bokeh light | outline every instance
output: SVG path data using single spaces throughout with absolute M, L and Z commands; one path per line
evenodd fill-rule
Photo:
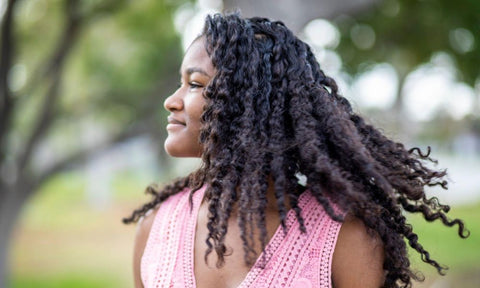
M 375 65 L 363 73 L 356 77 L 352 85 L 352 89 L 355 93 L 354 98 L 359 105 L 367 108 L 390 109 L 394 103 L 397 95 L 398 87 L 398 78 L 394 67 L 387 63 L 384 63 Z

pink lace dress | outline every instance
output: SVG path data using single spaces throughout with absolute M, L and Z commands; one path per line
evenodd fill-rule
M 332 220 L 307 189 L 299 198 L 299 202 L 305 222 L 307 233 L 301 233 L 293 210 L 289 211 L 286 218 L 287 234 L 279 227 L 265 249 L 265 254 L 260 256 L 238 288 L 288 287 L 297 288 L 331 287 L 331 265 L 333 252 L 341 224 Z M 193 209 L 190 209 L 188 197 L 190 190 L 187 189 L 167 199 L 160 207 L 155 218 L 144 252 L 141 263 L 141 275 L 144 288 L 156 288 L 171 287 L 192 288 L 196 287 L 194 271 L 194 235 L 198 211 L 205 189 L 203 188 L 193 195 Z M 262 266 L 262 256 L 266 257 Z

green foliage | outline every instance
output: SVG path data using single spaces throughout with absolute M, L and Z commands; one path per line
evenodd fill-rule
M 67 3 L 75 1 L 46 0 L 20 1 L 16 13 L 16 56 L 14 65 L 21 66 L 26 72 L 26 82 L 15 91 L 16 103 L 10 147 L 14 153 L 18 143 L 26 142 L 34 125 L 38 120 L 41 106 L 45 100 L 56 70 L 60 69 L 60 96 L 57 102 L 50 103 L 55 115 L 51 128 L 46 133 L 49 145 L 63 154 L 71 152 L 85 145 L 82 132 L 85 127 L 94 124 L 106 135 L 118 133 L 128 127 L 152 116 L 163 110 L 162 105 L 163 100 L 174 88 L 178 75 L 177 71 L 181 61 L 181 47 L 179 37 L 173 26 L 173 17 L 175 9 L 185 1 L 164 1 L 150 0 L 78 1 L 77 13 L 79 20 L 77 25 L 79 32 L 77 36 L 66 40 L 62 37 L 69 21 L 65 11 Z M 48 70 L 55 54 L 63 43 L 71 46 L 65 61 L 51 71 Z
M 86 29 L 83 41 L 79 43 L 78 52 L 70 68 L 71 73 L 76 75 L 68 79 L 67 83 L 78 95 L 72 95 L 76 100 L 66 104 L 68 109 L 77 109 L 81 106 L 84 113 L 100 113 L 98 120 L 122 127 L 136 119 L 144 117 L 142 107 L 150 105 L 152 101 L 148 96 L 156 85 L 162 85 L 162 91 L 169 93 L 173 88 L 172 81 L 164 81 L 174 76 L 181 60 L 181 50 L 178 37 L 173 28 L 172 17 L 174 7 L 168 5 L 163 1 L 131 1 L 129 5 L 111 17 L 102 19 L 91 25 Z M 78 88 L 77 82 L 85 83 Z M 157 97 L 163 98 L 164 94 Z M 152 103 L 158 106 L 159 103 Z
M 340 53 L 347 69 L 354 73 L 361 71 L 365 60 L 377 62 L 388 62 L 394 65 L 401 76 L 405 75 L 419 64 L 427 62 L 434 52 L 442 51 L 446 52 L 453 57 L 461 73 L 460 77 L 466 82 L 472 85 L 480 75 L 480 33 L 480 2 L 475 0 L 461 0 L 457 1 L 441 0 L 387 0 L 379 2 L 378 6 L 353 19 L 349 17 L 338 17 L 335 22 L 340 27 L 342 38 L 339 48 Z M 352 40 L 352 36 L 362 30 L 354 29 L 360 25 L 366 25 L 375 31 L 375 43 L 370 49 L 360 49 Z M 466 50 L 462 50 L 462 44 L 468 45 L 471 35 L 473 39 L 473 46 Z M 363 35 L 355 35 L 361 38 Z

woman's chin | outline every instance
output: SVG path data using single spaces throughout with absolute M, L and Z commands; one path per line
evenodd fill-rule
M 174 139 L 168 139 L 171 137 L 167 138 L 164 144 L 164 148 L 167 153 L 168 154 L 173 157 L 201 157 L 201 153 L 199 147 L 187 147 L 185 146 L 185 142 L 181 141 L 174 141 Z
M 181 145 L 176 144 L 175 141 L 172 141 L 167 138 L 164 144 L 164 148 L 166 152 L 166 153 L 173 157 L 182 157 L 181 154 Z

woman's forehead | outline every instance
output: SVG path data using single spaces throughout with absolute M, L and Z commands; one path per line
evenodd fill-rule
M 203 38 L 199 38 L 190 45 L 186 52 L 182 63 L 181 72 L 187 72 L 187 70 L 193 71 L 194 70 L 199 70 L 196 68 L 200 68 L 206 72 L 210 76 L 214 74 L 214 68 L 211 60 L 205 48 L 205 44 Z

